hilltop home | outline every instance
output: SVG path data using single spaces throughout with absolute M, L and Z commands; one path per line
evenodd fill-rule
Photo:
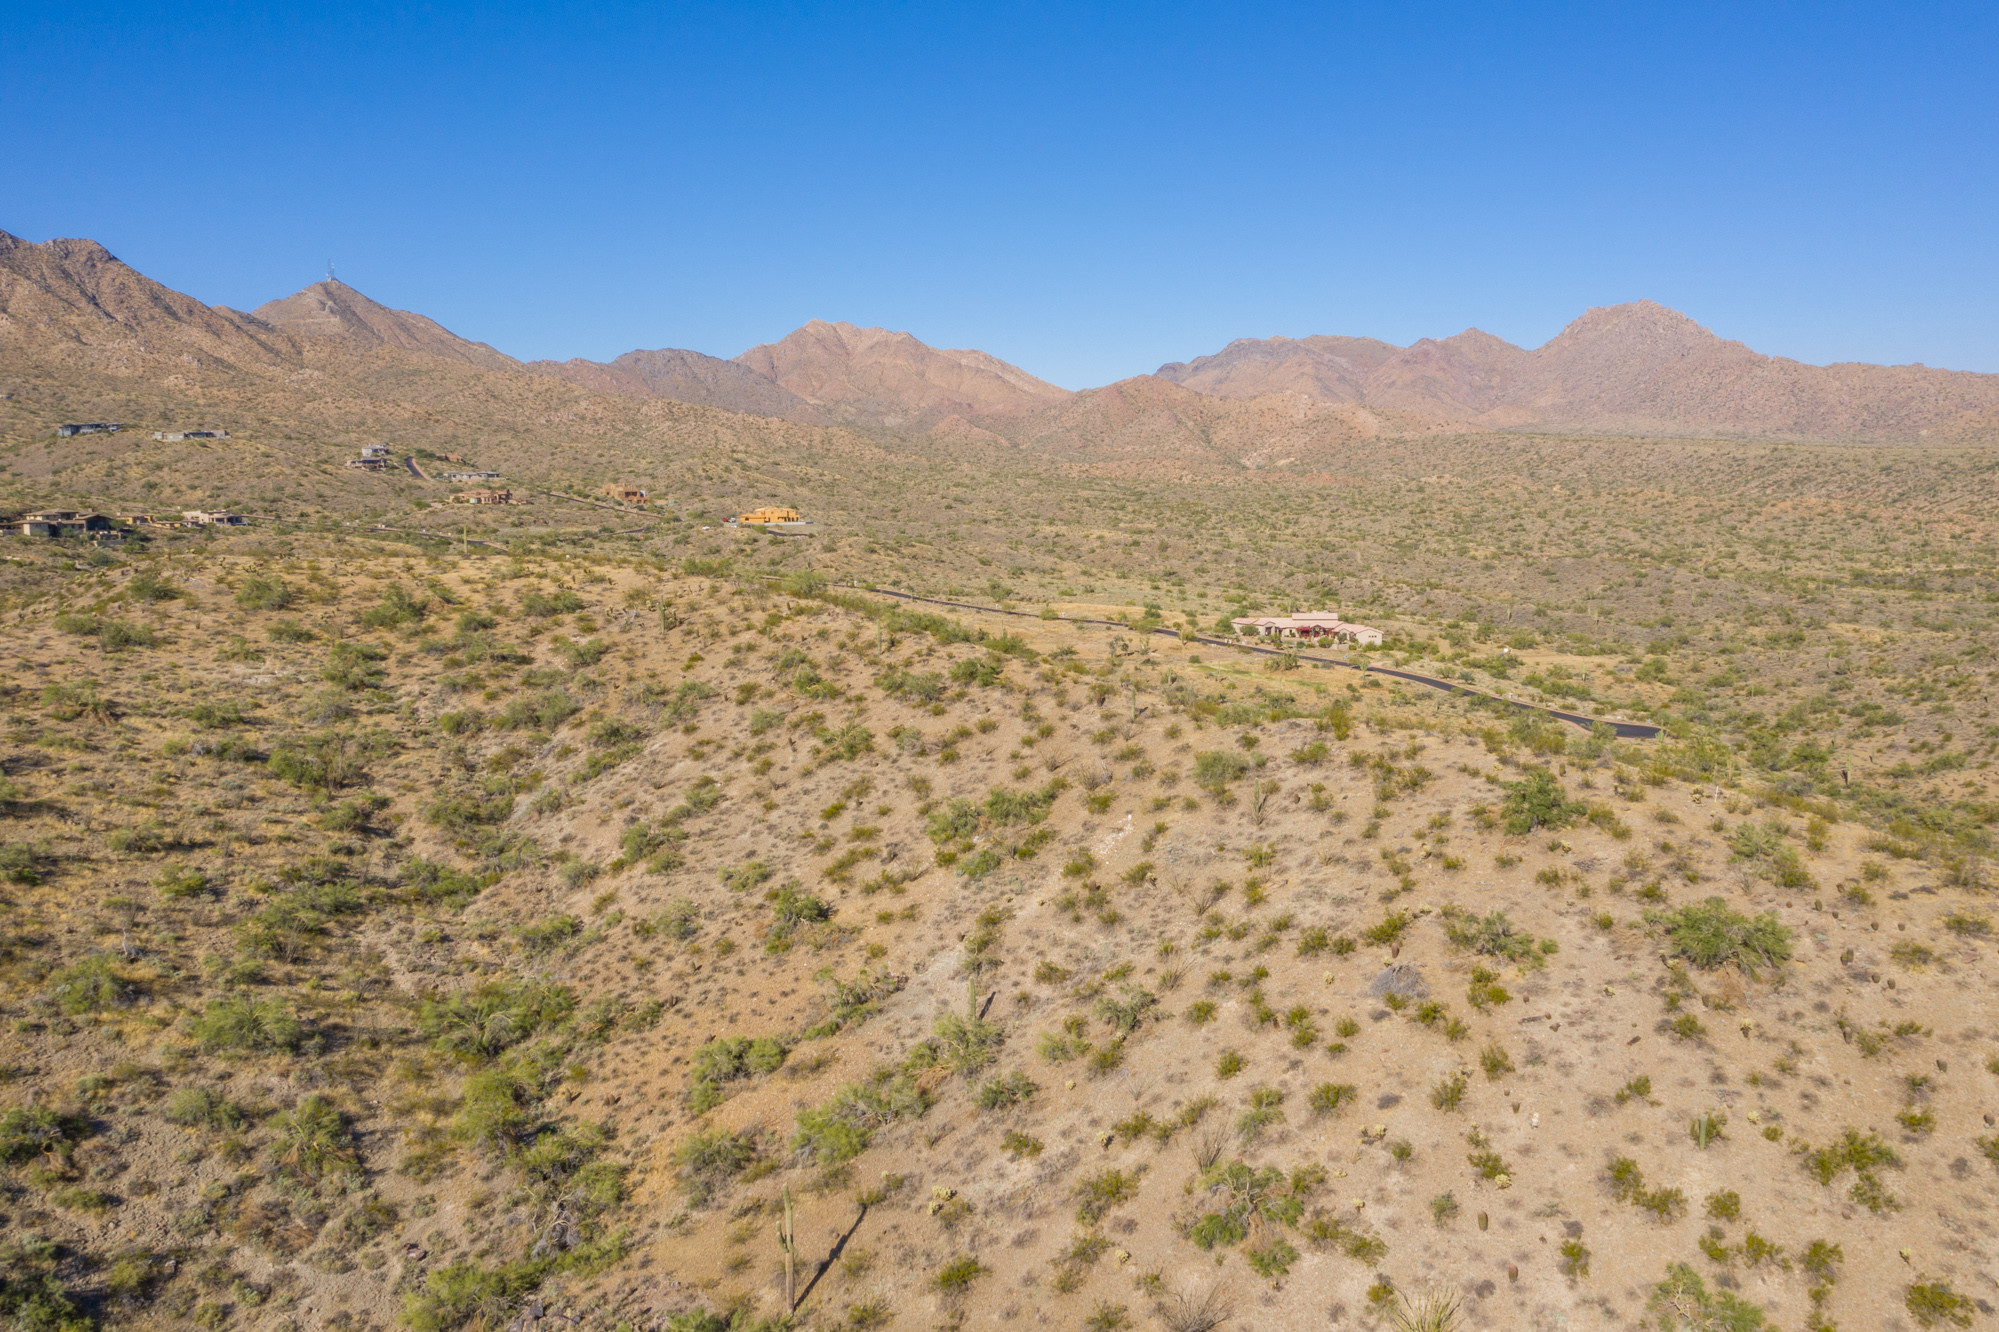
M 187 440 L 225 440 L 231 438 L 228 431 L 191 430 L 176 432 L 154 431 L 152 437 L 155 441 L 176 442 Z
M 491 471 L 453 471 L 445 474 L 445 479 L 461 482 L 468 481 L 498 479 L 501 474 Z
M 645 490 L 636 487 L 619 484 L 608 484 L 601 487 L 597 493 L 617 502 L 638 507 L 645 507 L 648 496 Z
M 1334 612 L 1296 612 L 1288 616 L 1234 618 L 1231 622 L 1238 636 L 1276 638 L 1281 640 L 1311 642 L 1328 641 L 1374 646 L 1383 643 L 1384 633 L 1376 628 L 1345 622 Z
M 509 490 L 499 489 L 476 489 L 453 494 L 450 498 L 452 502 L 479 505 L 511 505 L 515 502 Z
M 385 444 L 364 445 L 361 450 L 361 458 L 388 458 L 390 454 L 390 447 Z
M 389 469 L 390 463 L 386 457 L 376 456 L 364 456 L 346 460 L 345 467 L 371 472 L 381 472 Z
M 225 511 L 183 511 L 183 519 L 187 524 L 197 526 L 230 526 L 234 527 L 249 526 L 248 520 L 241 515 Z
M 66 438 L 81 435 L 101 433 L 116 433 L 122 429 L 121 423 L 96 422 L 59 425 L 55 432 L 55 436 Z

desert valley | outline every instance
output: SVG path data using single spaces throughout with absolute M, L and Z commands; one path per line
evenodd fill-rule
M 1253 337 L 1104 386 L 1070 392 L 982 351 L 935 349 L 907 333 L 817 321 L 729 359 L 681 348 L 525 362 L 330 279 L 245 313 L 169 290 L 90 241 L 0 239 L 0 702 L 0 1318 L 9 1328 L 722 1329 L 1900 1329 L 1987 1325 L 1999 1297 L 1999 1066 L 1993 844 L 1999 813 L 1999 375 L 1770 358 L 1649 301 L 1592 309 L 1532 350 L 1475 330 L 1401 346 L 1360 336 Z M 1346 627 L 1322 638 L 1241 632 L 1304 611 Z

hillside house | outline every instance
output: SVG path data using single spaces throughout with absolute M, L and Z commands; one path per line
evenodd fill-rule
M 390 446 L 383 444 L 363 445 L 360 456 L 364 458 L 376 458 L 387 459 L 391 454 Z
M 478 505 L 510 505 L 515 503 L 510 491 L 503 489 L 474 489 L 453 494 L 450 498 L 451 502 Z
M 183 511 L 182 517 L 187 524 L 193 526 L 218 526 L 241 527 L 250 525 L 248 520 L 241 515 L 226 511 Z
M 96 422 L 94 423 L 80 423 L 60 425 L 55 432 L 55 436 L 65 438 L 83 435 L 102 433 L 116 433 L 122 429 L 121 423 Z
M 115 521 L 107 515 L 66 510 L 53 510 L 25 514 L 19 521 L 8 525 L 22 535 L 52 538 L 78 535 L 97 536 L 116 533 Z
M 445 474 L 445 479 L 457 482 L 500 479 L 501 474 L 492 471 L 453 471 Z
M 1288 616 L 1268 617 L 1244 617 L 1232 619 L 1231 623 L 1239 637 L 1271 638 L 1298 643 L 1328 642 L 1377 647 L 1384 639 L 1383 632 L 1371 627 L 1345 622 L 1334 612 L 1296 612 Z
M 346 460 L 345 467 L 370 472 L 385 472 L 390 466 L 390 460 L 382 456 L 364 456 Z
M 600 487 L 597 493 L 616 502 L 637 507 L 644 507 L 647 503 L 648 495 L 646 491 L 636 487 L 613 483 Z
M 187 440 L 226 440 L 231 437 L 228 431 L 191 430 L 175 432 L 154 431 L 152 437 L 155 441 L 176 442 Z
M 766 506 L 753 511 L 741 514 L 736 521 L 741 524 L 750 525 L 789 523 L 801 522 L 801 515 L 794 509 L 777 506 Z

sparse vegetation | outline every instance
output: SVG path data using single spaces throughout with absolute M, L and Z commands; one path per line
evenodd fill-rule
M 0 1155 L 14 1200 L 4 1280 L 62 1318 L 232 1324 L 302 1316 L 296 1287 L 245 1273 L 300 1271 L 357 1326 L 493 1327 L 604 1272 L 617 1289 L 657 1221 L 681 1279 L 717 1302 L 688 1326 L 755 1325 L 725 1301 L 769 1272 L 774 1198 L 862 1221 L 809 1297 L 819 1323 L 871 1328 L 912 1316 L 880 1285 L 887 1223 L 930 1228 L 914 1275 L 967 1328 L 1043 1303 L 1069 1326 L 1216 1328 L 1249 1293 L 1279 1321 L 1306 1306 L 1313 1247 L 1354 1280 L 1344 1319 L 1439 1327 L 1373 1227 L 1382 1175 L 1465 1243 L 1541 1204 L 1554 1141 L 1608 1165 L 1540 1221 L 1519 1277 L 1602 1294 L 1647 1323 L 1759 1327 L 1759 1284 L 1792 1281 L 1784 1326 L 1960 1325 L 1977 1307 L 1915 1258 L 1945 1199 L 1993 1182 L 1999 1135 L 1955 1119 L 1987 1071 L 1959 997 L 1992 937 L 1982 592 L 1990 562 L 1974 535 L 1930 550 L 1889 504 L 1860 505 L 1900 541 L 1830 560 L 1819 516 L 1781 505 L 1797 464 L 1769 449 L 1755 505 L 1725 495 L 1694 525 L 1667 500 L 1581 505 L 1560 438 L 1538 439 L 1547 510 L 1522 516 L 1521 557 L 1486 572 L 1484 486 L 1523 443 L 1480 435 L 1452 445 L 1460 500 L 1463 532 L 1384 522 L 1374 479 L 1340 488 L 1340 585 L 1314 585 L 1231 491 L 1174 481 L 1205 508 L 1176 528 L 1157 489 L 1091 474 L 1070 495 L 1013 487 L 1034 533 L 948 469 L 934 478 L 950 513 L 885 502 L 902 485 L 832 452 L 740 454 L 843 505 L 820 541 L 717 529 L 743 478 L 698 440 L 657 451 L 663 504 L 607 533 L 555 483 L 529 510 L 469 513 L 465 548 L 383 530 L 154 533 L 112 552 L 21 542 L 7 596 L 21 655 L 0 768 L 0 987 L 17 1053 L 0 1060 Z M 1275 671 L 1197 638 L 1219 618 L 1337 597 L 1391 632 L 1373 658 L 1416 673 L 1664 726 L 1658 739 L 1624 738 L 1342 667 Z M 1602 1208 L 1666 1242 L 1632 1304 L 1603 1264 Z M 1077 1212 L 1079 1235 L 1008 1221 L 993 1169 Z M 1762 1176 L 1796 1164 L 1830 1191 L 1816 1222 L 1774 1210 Z M 1846 1242 L 1911 1249 L 1900 1283 L 1836 1282 Z M 866 583 L 983 602 L 998 582 L 1026 619 L 889 601 Z M 1077 627 L 1058 618 L 1100 602 L 1139 625 L 1190 626 L 1187 639 Z M 1897 471 L 1986 492 L 1938 451 Z M 1126 1228 L 1171 1212 L 1183 1228 L 1155 1255 Z M 1279 520 L 1317 537 L 1310 509 L 1252 485 Z M 1952 1185 L 1890 1193 L 1904 1154 Z M 1882 484 L 1816 452 L 1843 496 Z M 126 595 L 127 571 L 152 566 L 157 597 Z M 575 448 L 627 448 L 593 423 Z

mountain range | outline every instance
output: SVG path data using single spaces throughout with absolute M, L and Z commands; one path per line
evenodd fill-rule
M 1321 447 L 1363 439 L 1477 430 L 1899 442 L 1964 442 L 1999 438 L 1999 376 L 1909 366 L 1811 365 L 1761 354 L 1648 300 L 1588 310 L 1542 347 L 1525 349 L 1477 329 L 1403 346 L 1365 337 L 1241 338 L 1216 352 L 1096 389 L 1070 392 L 982 351 L 933 348 L 907 333 L 817 320 L 728 360 L 686 349 L 633 350 L 610 361 L 520 361 L 415 313 L 392 309 L 331 278 L 247 312 L 207 305 L 139 274 L 92 240 L 26 241 L 0 231 L 0 374 L 16 377 L 104 376 L 169 394 L 200 384 L 298 388 L 299 374 L 366 378 L 379 395 L 384 367 L 422 368 L 455 384 L 468 372 L 493 377 L 479 392 L 541 402 L 558 383 L 594 399 L 663 400 L 820 427 L 841 426 L 938 444 L 967 443 L 1122 469 L 1160 462 L 1199 468 L 1285 466 Z

